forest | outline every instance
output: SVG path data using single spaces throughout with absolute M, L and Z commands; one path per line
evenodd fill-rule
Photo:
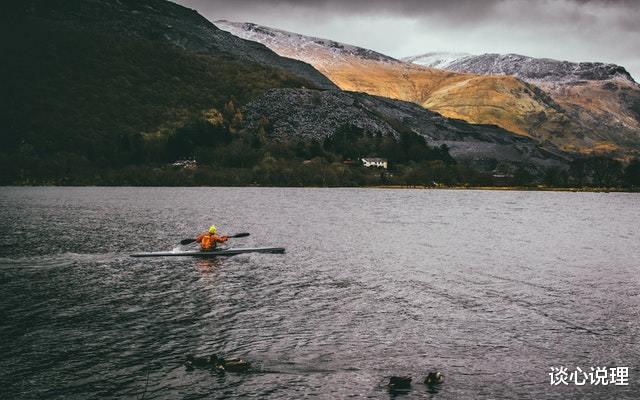
M 264 117 L 257 129 L 246 129 L 242 123 L 243 115 L 231 97 L 220 110 L 210 109 L 164 134 L 121 133 L 114 145 L 105 149 L 100 157 L 92 157 L 74 152 L 60 151 L 44 156 L 27 144 L 23 144 L 12 154 L 0 153 L 0 183 L 22 185 L 120 185 L 143 186 L 239 186 L 252 185 L 275 186 L 417 186 L 441 187 L 462 186 L 495 186 L 585 188 L 640 188 L 640 160 L 632 160 L 626 164 L 618 160 L 601 156 L 578 157 L 566 168 L 539 169 L 529 166 L 488 160 L 482 166 L 456 161 L 451 156 L 446 146 L 432 147 L 419 135 L 404 131 L 397 137 L 374 134 L 359 127 L 344 125 L 323 141 L 270 138 L 269 120 Z M 363 167 L 362 157 L 379 157 L 389 160 L 389 169 Z

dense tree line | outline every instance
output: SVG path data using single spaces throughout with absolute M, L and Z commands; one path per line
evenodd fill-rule
M 487 160 L 483 165 L 458 163 L 450 155 L 446 146 L 432 147 L 419 135 L 403 131 L 396 137 L 375 134 L 359 127 L 344 125 L 323 141 L 311 140 L 269 140 L 270 123 L 265 117 L 254 130 L 242 128 L 243 115 L 232 98 L 222 104 L 221 111 L 210 109 L 163 135 L 120 134 L 108 161 L 70 152 L 59 152 L 53 157 L 42 157 L 28 144 L 21 145 L 18 152 L 0 154 L 0 182 L 4 184 L 155 185 L 179 186 L 186 185 L 356 186 L 385 185 L 433 186 L 437 185 L 587 187 L 640 187 L 640 161 L 634 160 L 625 165 L 617 160 L 599 156 L 579 158 L 573 161 L 568 169 L 550 168 L 542 170 L 523 165 Z M 366 168 L 358 161 L 365 156 L 381 157 L 389 160 L 389 169 Z M 197 166 L 173 166 L 173 161 L 187 159 L 196 161 Z

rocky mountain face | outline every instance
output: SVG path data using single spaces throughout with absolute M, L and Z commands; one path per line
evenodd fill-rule
M 640 87 L 623 67 L 613 64 L 593 62 L 582 62 L 578 63 L 542 58 L 536 58 L 513 54 L 492 54 L 474 55 L 455 53 L 428 53 L 418 56 L 408 57 L 402 60 L 429 67 L 433 67 L 455 72 L 505 76 L 514 76 L 538 87 L 548 94 L 565 112 L 568 118 L 577 123 L 579 136 L 575 143 L 567 142 L 563 144 L 566 149 L 577 151 L 584 150 L 617 152 L 624 154 L 636 154 L 640 143 Z M 583 138 L 588 139 L 586 148 L 582 149 Z
M 402 64 L 402 62 L 386 55 L 367 49 L 326 39 L 308 36 L 251 23 L 234 22 L 225 20 L 213 21 L 217 27 L 244 39 L 262 43 L 279 54 L 290 58 L 307 60 L 312 65 L 317 64 L 321 65 L 334 63 L 340 64 L 351 58 L 361 59 L 371 61 L 386 62 L 394 64 Z
M 514 74 L 496 74 L 488 67 L 495 64 L 488 58 L 474 65 L 484 65 L 486 69 L 469 67 L 473 56 L 462 54 L 432 53 L 403 60 L 398 60 L 367 50 L 329 40 L 305 36 L 254 24 L 217 21 L 216 25 L 238 36 L 262 43 L 281 55 L 302 60 L 313 65 L 342 89 L 414 102 L 445 116 L 464 120 L 471 123 L 496 125 L 517 134 L 530 137 L 541 143 L 551 143 L 566 151 L 586 153 L 597 152 L 613 152 L 622 158 L 638 154 L 640 143 L 637 127 L 637 115 L 638 103 L 635 84 L 621 67 L 604 64 L 574 66 L 559 62 L 545 61 L 539 65 L 527 60 L 513 61 L 511 69 L 504 67 L 502 71 L 522 71 Z M 601 80 L 583 81 L 587 77 L 596 78 Z M 460 70 L 452 66 L 461 63 Z
M 337 91 L 318 91 L 303 89 L 273 89 L 248 104 L 244 111 L 246 125 L 251 128 L 256 128 L 268 120 L 272 137 L 279 139 L 301 137 L 321 141 L 335 133 L 342 124 L 363 128 L 372 133 L 381 135 L 398 137 L 401 131 L 410 131 L 425 137 L 428 144 L 434 146 L 447 145 L 452 156 L 459 160 L 480 162 L 491 159 L 513 162 L 540 167 L 561 166 L 568 160 L 567 155 L 552 146 L 541 146 L 532 139 L 514 134 L 496 126 L 470 124 L 464 121 L 447 118 L 413 103 L 355 92 Z
M 536 58 L 515 54 L 494 54 L 472 55 L 464 53 L 455 53 L 433 52 L 417 56 L 403 58 L 404 61 L 426 66 L 444 69 L 452 71 L 474 73 L 488 75 L 507 75 L 514 76 L 529 82 L 573 82 L 583 80 L 601 80 L 620 79 L 634 82 L 632 77 L 623 67 L 613 64 L 594 62 L 584 62 L 576 63 L 544 58 Z

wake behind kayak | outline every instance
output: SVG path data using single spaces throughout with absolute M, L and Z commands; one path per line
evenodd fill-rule
M 281 254 L 285 252 L 285 248 L 279 247 L 258 247 L 256 248 L 232 248 L 208 251 L 199 251 L 195 250 L 191 251 L 182 251 L 148 252 L 136 253 L 129 255 L 132 257 L 170 257 L 174 256 L 183 257 L 204 257 L 231 256 L 239 254 L 250 253 L 270 253 Z

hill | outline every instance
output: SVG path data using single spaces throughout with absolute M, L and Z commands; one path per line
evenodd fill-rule
M 414 184 L 439 182 L 492 184 L 494 170 L 519 171 L 518 184 L 538 182 L 548 170 L 567 170 L 571 156 L 559 150 L 553 143 L 533 140 L 493 125 L 477 125 L 449 118 L 412 103 L 361 93 L 342 91 L 310 64 L 280 56 L 261 44 L 241 39 L 219 29 L 193 11 L 163 0 L 120 1 L 92 0 L 49 1 L 5 2 L 0 47 L 5 62 L 0 65 L 3 82 L 0 140 L 0 184 L 217 185 L 275 184 L 280 185 L 313 185 Z M 415 66 L 366 50 L 346 46 L 343 50 L 361 65 L 361 60 L 446 76 L 490 82 L 515 82 L 523 97 L 554 110 L 547 97 L 513 77 L 496 78 L 445 72 Z M 393 169 L 391 175 L 349 163 L 364 155 L 387 157 Z M 384 78 L 393 81 L 396 70 Z M 322 47 L 341 47 L 323 42 Z
M 429 145 L 436 147 L 445 145 L 455 160 L 477 162 L 492 160 L 504 161 L 541 168 L 550 167 L 562 167 L 570 159 L 557 149 L 543 148 L 530 138 L 515 135 L 501 128 L 490 125 L 474 125 L 461 120 L 450 119 L 412 103 L 363 93 L 340 91 L 327 91 L 321 92 L 303 89 L 273 89 L 250 102 L 245 108 L 245 122 L 249 128 L 256 128 L 267 119 L 272 137 L 285 139 L 305 138 L 321 142 L 333 135 L 344 125 L 360 128 L 370 133 L 397 138 L 404 132 L 411 132 L 424 137 Z
M 474 69 L 458 69 L 451 67 L 458 60 L 467 60 L 468 54 L 433 54 L 424 56 L 429 65 L 419 65 L 421 58 L 417 57 L 402 61 L 362 48 L 325 39 L 306 36 L 250 23 L 238 23 L 226 21 L 215 21 L 216 25 L 241 37 L 262 43 L 281 55 L 305 61 L 316 67 L 342 89 L 356 91 L 413 102 L 448 117 L 461 119 L 475 124 L 493 124 L 520 135 L 528 136 L 543 144 L 549 142 L 566 151 L 584 153 L 612 152 L 623 158 L 638 154 L 640 146 L 634 126 L 632 111 L 636 109 L 633 83 L 608 83 L 609 92 L 602 86 L 573 86 L 572 90 L 554 90 L 551 85 L 543 85 L 538 81 L 524 79 L 515 74 L 500 75 Z M 601 74 L 614 73 L 621 77 L 625 76 L 623 69 L 605 66 L 596 71 Z M 623 99 L 629 107 L 623 107 L 618 99 Z M 552 67 L 541 65 L 538 70 Z M 580 102 L 593 104 L 589 106 L 580 105 Z
M 489 54 L 477 55 L 450 53 L 427 53 L 422 55 L 404 58 L 406 61 L 429 67 L 435 67 L 454 72 L 516 77 L 541 88 L 564 110 L 569 118 L 580 125 L 584 140 L 563 143 L 563 147 L 568 150 L 596 151 L 600 150 L 632 155 L 637 154 L 640 146 L 640 86 L 622 66 L 597 62 L 582 62 L 578 63 L 544 58 L 536 58 L 515 54 Z M 581 150 L 581 142 L 591 145 Z
M 273 87 L 334 87 L 327 79 L 307 64 L 281 57 L 261 45 L 240 39 L 218 29 L 193 11 L 166 1 L 154 0 L 109 2 L 111 1 L 32 1 L 11 3 L 11 17 L 2 26 L 0 49 L 3 55 L 4 104 L 1 111 L 3 124 L 1 142 L 4 152 L 17 152 L 45 158 L 60 153 L 68 153 L 108 165 L 119 162 L 113 156 L 123 141 L 136 140 L 141 134 L 145 139 L 162 129 L 179 125 L 194 115 L 208 109 L 220 109 L 231 99 L 241 104 Z

